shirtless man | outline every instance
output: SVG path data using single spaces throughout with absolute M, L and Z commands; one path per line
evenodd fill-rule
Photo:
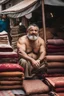
M 44 59 L 45 59 L 45 56 L 46 54 L 44 40 L 40 37 L 39 36 L 39 27 L 37 25 L 33 24 L 31 25 L 27 28 L 27 35 L 20 37 L 17 43 L 18 52 L 20 57 L 19 64 L 24 67 L 25 71 L 25 76 L 26 78 L 34 76 L 35 74 L 39 74 L 41 71 L 42 73 L 45 72 L 46 67 L 46 63 Z

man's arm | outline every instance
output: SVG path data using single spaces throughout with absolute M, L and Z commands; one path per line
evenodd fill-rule
M 38 60 L 42 61 L 43 60 L 44 60 L 46 53 L 44 40 L 41 39 L 40 42 L 41 43 L 40 48 L 40 54 Z
M 26 59 L 27 60 L 31 61 L 32 63 L 33 58 L 29 57 L 26 52 L 26 47 L 25 40 L 22 38 L 20 38 L 17 43 L 18 52 L 21 57 Z

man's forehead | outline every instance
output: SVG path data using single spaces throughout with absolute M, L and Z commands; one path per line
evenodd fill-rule
M 36 26 L 31 26 L 33 25 L 29 26 L 28 30 L 29 29 L 38 29 L 38 27 Z

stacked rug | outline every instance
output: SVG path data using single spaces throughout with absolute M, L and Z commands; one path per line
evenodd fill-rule
M 8 91 L 5 92 L 4 90 L 5 90 L 8 89 L 6 90 L 13 89 L 22 89 L 22 84 L 24 77 L 24 71 L 23 67 L 22 67 L 17 63 L 18 61 L 18 57 L 17 52 L 15 52 L 9 42 L 8 35 L 5 31 L 3 32 L 1 32 L 0 35 L 0 88 L 1 92 L 0 90 L 0 96 L 14 96 L 14 94 Z
M 56 92 L 56 95 L 53 96 L 64 96 L 64 92 L 63 94 L 64 90 L 64 40 L 62 39 L 48 39 L 47 42 L 46 49 L 47 53 L 46 57 L 48 65 L 48 67 L 47 74 L 45 74 L 46 78 L 46 81 L 54 92 Z
M 59 76 L 59 73 L 61 77 L 61 74 L 64 74 L 64 40 L 62 39 L 48 39 L 47 42 L 46 50 L 47 52 L 46 58 L 48 63 L 48 72 L 47 70 L 48 74 L 56 75 L 57 77 L 57 73 Z
M 64 92 L 64 77 L 47 77 L 46 79 L 52 86 L 55 92 Z
M 47 42 L 47 50 L 46 50 L 48 55 L 64 55 L 64 40 L 62 39 L 48 39 Z
M 10 44 L 7 32 L 4 31 L 0 33 L 0 56 L 1 60 L 0 58 L 0 63 L 3 63 L 8 62 L 6 63 L 10 62 L 14 62 L 14 63 L 18 62 L 18 57 L 17 52 L 14 52 L 12 46 Z
M 0 63 L 17 63 L 18 61 L 18 56 L 17 52 L 13 51 L 11 52 L 0 52 L 0 56 L 1 60 L 0 58 Z
M 0 90 L 3 89 L 13 89 L 22 88 L 22 84 L 24 77 L 24 71 L 23 66 L 22 68 L 19 64 L 9 63 L 2 63 L 4 64 L 0 64 Z

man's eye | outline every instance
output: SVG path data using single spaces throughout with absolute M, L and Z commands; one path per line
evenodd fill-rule
M 32 31 L 39 31 L 37 30 L 29 30 Z

